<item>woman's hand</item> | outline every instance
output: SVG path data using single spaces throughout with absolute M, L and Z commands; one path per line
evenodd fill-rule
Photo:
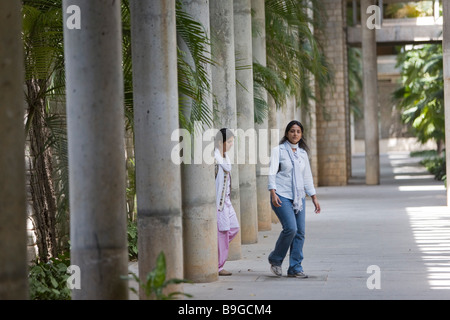
M 275 191 L 275 189 L 271 189 L 270 191 L 272 204 L 275 206 L 273 207 L 281 207 L 281 203 L 282 203 Z
M 317 214 L 319 214 L 321 211 L 320 205 L 319 203 L 316 195 L 314 195 L 310 198 L 312 198 L 312 201 L 315 207 L 315 211 L 313 211 Z

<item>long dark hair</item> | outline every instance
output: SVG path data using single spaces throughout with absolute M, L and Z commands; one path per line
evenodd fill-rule
M 289 139 L 286 138 L 289 131 L 293 125 L 298 125 L 300 128 L 302 133 L 302 137 L 300 141 L 298 143 L 299 147 L 303 149 L 308 152 L 309 152 L 309 148 L 307 144 L 306 143 L 304 136 L 304 130 L 303 126 L 300 122 L 296 120 L 291 120 L 286 127 L 285 131 L 284 136 L 280 141 L 280 144 L 282 144 Z
M 226 128 L 221 128 L 217 133 L 215 139 L 215 147 L 218 148 L 219 148 L 219 142 L 222 142 L 223 145 L 229 138 L 234 137 L 234 135 L 230 129 Z

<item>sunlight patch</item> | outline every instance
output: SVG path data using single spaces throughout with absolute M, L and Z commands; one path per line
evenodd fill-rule
M 433 207 L 410 207 L 406 208 L 409 218 L 415 241 L 422 254 L 422 258 L 425 262 L 427 270 L 427 278 L 431 289 L 450 289 L 450 208 L 446 206 L 437 206 Z M 411 188 L 437 187 L 439 186 L 411 186 Z

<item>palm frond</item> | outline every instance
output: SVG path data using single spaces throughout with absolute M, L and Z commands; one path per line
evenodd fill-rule
M 177 34 L 187 47 L 189 52 L 184 52 L 178 49 L 178 81 L 179 93 L 192 99 L 180 99 L 180 124 L 185 128 L 192 132 L 195 122 L 200 121 L 210 128 L 213 123 L 213 118 L 212 109 L 209 103 L 212 94 L 210 80 L 208 73 L 208 67 L 213 64 L 210 52 L 210 40 L 203 25 L 194 19 L 183 10 L 182 2 L 177 0 L 176 5 L 176 16 Z M 188 53 L 194 65 L 190 65 L 185 58 Z M 191 112 L 182 112 L 188 110 Z M 188 117 L 185 116 L 189 113 Z
M 295 95 L 301 108 L 307 108 L 310 101 L 316 99 L 313 88 L 311 88 L 311 76 L 315 76 L 320 91 L 324 90 L 331 82 L 331 72 L 315 33 L 319 33 L 323 25 L 323 10 L 320 10 L 320 2 L 313 0 L 309 5 L 307 1 L 289 0 L 265 0 L 266 26 L 267 64 L 268 71 L 254 64 L 254 76 L 261 86 L 265 88 L 274 100 L 278 109 L 286 102 L 287 95 Z M 313 13 L 311 16 L 308 12 L 310 9 Z

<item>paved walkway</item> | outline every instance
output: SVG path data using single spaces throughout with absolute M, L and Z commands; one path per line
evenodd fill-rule
M 193 295 L 193 299 L 235 300 L 250 299 L 281 299 L 285 300 L 304 299 L 450 299 L 450 210 L 446 205 L 446 193 L 442 182 L 436 182 L 418 162 L 419 158 L 410 158 L 405 152 L 381 155 L 381 184 L 377 186 L 364 186 L 364 159 L 362 155 L 353 157 L 353 178 L 347 187 L 317 187 L 322 213 L 315 216 L 311 201 L 307 201 L 306 235 L 304 267 L 306 273 L 310 275 L 309 279 L 277 278 L 270 272 L 267 257 L 274 245 L 281 229 L 280 224 L 272 224 L 272 231 L 259 232 L 259 242 L 255 244 L 242 246 L 242 259 L 225 263 L 226 269 L 233 272 L 232 277 L 220 277 L 216 283 L 184 284 L 184 291 Z M 287 260 L 283 265 L 283 273 L 287 271 Z

